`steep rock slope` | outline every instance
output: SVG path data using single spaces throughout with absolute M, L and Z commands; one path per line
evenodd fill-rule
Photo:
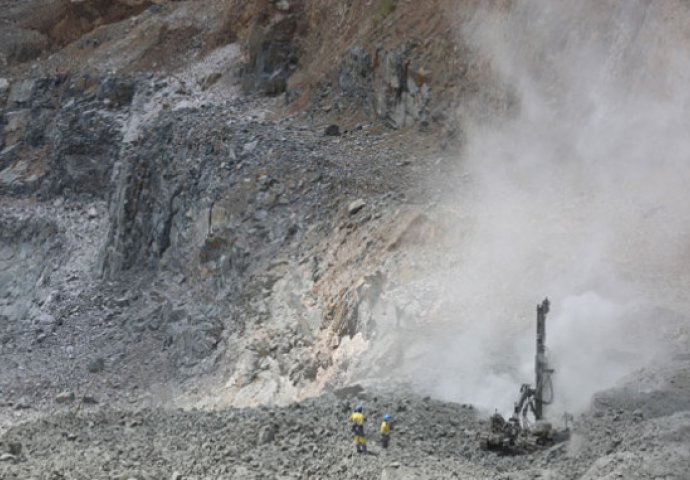
M 240 97 L 237 85 L 253 88 L 265 81 L 282 79 L 281 91 L 287 88 L 287 75 L 323 60 L 308 49 L 324 5 L 207 2 L 203 10 L 194 2 L 138 3 L 127 9 L 109 11 L 97 2 L 82 2 L 71 11 L 65 3 L 16 5 L 6 11 L 5 21 L 55 37 L 66 19 L 80 25 L 82 37 L 70 43 L 65 36 L 32 69 L 17 59 L 9 72 L 18 78 L 5 84 L 1 189 L 8 196 L 7 223 L 23 218 L 32 197 L 44 203 L 48 221 L 62 235 L 79 228 L 100 251 L 79 254 L 89 260 L 76 263 L 65 248 L 56 251 L 56 263 L 34 299 L 21 299 L 31 307 L 17 309 L 15 296 L 8 300 L 8 331 L 22 330 L 25 312 L 32 323 L 46 315 L 57 317 L 54 324 L 34 330 L 23 347 L 8 343 L 8 355 L 66 355 L 69 375 L 56 375 L 53 367 L 27 367 L 41 389 L 14 391 L 8 375 L 9 403 L 45 404 L 58 390 L 87 388 L 77 372 L 92 360 L 104 365 L 108 380 L 91 387 L 92 393 L 125 386 L 121 399 L 138 395 L 128 390 L 171 382 L 170 392 L 176 392 L 175 379 L 196 378 L 197 372 L 220 372 L 211 384 L 228 386 L 235 394 L 220 393 L 218 402 L 241 402 L 286 401 L 305 390 L 314 394 L 333 379 L 336 346 L 361 331 L 376 332 L 372 312 L 387 278 L 378 271 L 388 255 L 430 225 L 403 201 L 422 201 L 427 196 L 418 187 L 431 169 L 422 160 L 436 133 L 426 133 L 413 149 L 411 138 L 386 132 L 364 108 L 356 125 L 337 108 L 334 112 L 345 131 L 343 136 L 323 136 L 328 120 L 319 106 L 293 118 L 274 117 L 280 103 Z M 334 75 L 364 75 L 369 83 L 346 81 L 345 89 L 364 88 L 363 96 L 373 102 L 376 62 L 362 48 L 359 66 L 346 63 Z M 399 83 L 391 109 L 406 102 L 400 97 L 413 73 L 399 70 L 400 56 L 382 77 Z M 94 228 L 79 226 L 78 215 L 61 215 L 62 210 L 81 212 Z M 241 37 L 249 61 L 242 64 L 237 45 L 229 43 Z M 7 280 L 18 291 L 26 279 Z M 56 341 L 55 349 L 42 342 L 45 334 Z M 306 13 L 313 16 L 308 25 L 298 18 Z M 146 351 L 145 369 L 135 371 Z M 66 297 L 62 281 L 76 294 Z M 138 284 L 136 292 L 125 289 L 126 285 Z M 350 114 L 363 105 L 351 104 Z M 14 205 L 10 198 L 27 198 Z M 23 22 L 32 15 L 36 25 Z M 395 205 L 403 209 L 390 217 Z M 57 299 L 66 304 L 58 312 Z

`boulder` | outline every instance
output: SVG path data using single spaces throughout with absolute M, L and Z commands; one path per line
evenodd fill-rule
M 325 128 L 324 135 L 329 136 L 339 136 L 341 133 L 338 125 L 334 124 L 332 124 Z
M 56 321 L 55 317 L 49 313 L 43 312 L 41 312 L 36 319 L 36 323 L 41 326 L 48 327 L 53 325 L 57 322 Z
M 131 80 L 124 78 L 111 76 L 103 79 L 98 88 L 96 95 L 98 99 L 103 101 L 107 100 L 109 106 L 119 108 L 131 104 L 133 98 L 135 93 L 136 87 L 135 83 Z
M 74 392 L 70 391 L 64 391 L 60 393 L 55 397 L 56 404 L 57 403 L 62 404 L 74 402 L 75 396 Z
M 21 455 L 22 451 L 22 444 L 19 442 L 10 442 L 8 445 L 8 449 L 10 454 L 17 456 Z
M 348 207 L 348 214 L 353 215 L 360 211 L 366 204 L 366 202 L 362 199 L 358 199 L 351 202 Z
M 103 358 L 99 357 L 91 361 L 87 366 L 87 370 L 91 373 L 99 373 L 103 371 L 105 367 L 105 361 Z
M 262 428 L 260 432 L 259 439 L 259 444 L 264 444 L 272 442 L 275 438 L 275 427 L 272 425 L 267 425 Z
M 24 79 L 13 84 L 9 91 L 8 104 L 13 107 L 28 105 L 33 97 L 36 87 L 36 81 L 33 79 Z

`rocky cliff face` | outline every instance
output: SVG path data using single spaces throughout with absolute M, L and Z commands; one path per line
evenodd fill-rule
M 55 76 L 24 79 L 14 83 L 9 87 L 4 109 L 4 126 L 3 149 L 0 156 L 3 167 L 1 184 L 3 192 L 18 195 L 37 195 L 46 200 L 65 193 L 69 196 L 86 194 L 104 199 L 107 195 L 113 166 L 116 161 L 122 138 L 120 114 L 130 105 L 134 92 L 134 81 L 112 77 L 93 78 L 88 76 L 74 78 Z
M 52 249 L 55 263 L 27 309 L 17 310 L 14 296 L 8 303 L 10 325 L 19 324 L 28 310 L 35 319 L 54 314 L 55 305 L 44 303 L 47 297 L 70 303 L 63 290 L 70 289 L 82 307 L 66 305 L 61 318 L 34 334 L 54 337 L 61 350 L 73 352 L 77 341 L 82 346 L 68 356 L 75 364 L 100 359 L 116 370 L 129 371 L 148 349 L 150 366 L 140 373 L 147 379 L 195 378 L 199 372 L 218 372 L 234 393 L 213 401 L 249 403 L 290 400 L 303 391 L 318 392 L 335 371 L 333 355 L 342 338 L 372 328 L 370 314 L 360 314 L 360 302 L 375 304 L 379 294 L 361 294 L 367 276 L 376 277 L 394 220 L 385 216 L 386 209 L 404 199 L 407 173 L 396 179 L 382 175 L 387 165 L 400 164 L 399 149 L 381 148 L 388 140 L 378 127 L 364 122 L 352 131 L 332 136 L 301 118 L 269 118 L 267 101 L 230 95 L 208 90 L 207 82 L 190 86 L 178 77 L 87 75 L 40 77 L 10 83 L 6 99 L 2 180 L 8 200 L 8 224 L 26 217 L 25 206 L 16 211 L 13 202 L 40 201 L 46 208 L 45 221 L 54 229 L 56 241 L 75 228 L 77 237 L 70 249 Z M 97 353 L 99 342 L 92 335 L 105 339 L 137 337 L 138 348 Z M 79 331 L 78 322 L 93 322 L 84 338 L 74 339 L 61 328 Z M 81 213 L 91 226 L 85 231 L 76 218 L 56 214 L 64 209 Z M 7 280 L 14 289 L 38 279 L 33 277 Z M 89 237 L 89 253 L 77 252 L 80 236 Z M 44 256 L 33 255 L 30 268 L 43 268 Z M 52 378 L 52 368 L 33 369 L 38 376 Z M 140 284 L 138 293 L 127 293 L 126 283 Z M 47 380 L 58 391 L 74 380 L 57 383 Z M 87 307 L 92 318 L 87 320 L 76 313 Z M 39 395 L 47 402 L 51 391 L 45 388 Z M 9 250 L 17 249 L 8 234 Z M 101 292 L 96 299 L 88 300 L 95 290 Z M 363 154 L 351 158 L 352 148 Z
M 58 212 L 67 205 L 92 217 L 95 229 L 88 234 L 97 250 L 91 250 L 89 261 L 79 265 L 80 287 L 101 290 L 103 298 L 93 304 L 95 323 L 114 322 L 124 327 L 125 336 L 138 333 L 143 350 L 158 342 L 148 376 L 163 371 L 189 378 L 198 370 L 217 373 L 234 393 L 218 399 L 221 403 L 283 401 L 324 388 L 350 360 L 337 352 L 343 338 L 375 335 L 374 311 L 395 310 L 394 304 L 378 302 L 388 277 L 381 272 L 389 252 L 400 250 L 396 237 L 417 214 L 401 202 L 424 195 L 411 179 L 428 175 L 425 163 L 407 169 L 420 147 L 404 152 L 407 139 L 400 145 L 380 126 L 427 128 L 425 143 L 436 138 L 428 117 L 431 101 L 429 82 L 422 71 L 411 66 L 413 45 L 389 50 L 358 45 L 345 50 L 319 83 L 292 85 L 288 80 L 323 59 L 307 45 L 320 10 L 305 2 L 263 2 L 254 6 L 208 2 L 208 12 L 199 13 L 190 3 L 135 4 L 128 9 L 86 2 L 53 17 L 52 26 L 47 15 L 36 32 L 55 37 L 70 21 L 80 25 L 75 42 L 63 35 L 34 73 L 25 72 L 26 63 L 7 60 L 16 76 L 4 84 L 1 189 L 9 198 L 38 199 Z M 298 116 L 280 118 L 268 110 L 291 109 L 311 96 L 315 99 Z M 28 28 L 22 20 L 24 10 L 12 10 L 6 21 Z M 50 219 L 57 233 L 76 228 L 68 221 Z M 117 289 L 132 281 L 141 287 L 136 295 L 125 295 Z M 238 88 L 275 97 L 273 101 L 239 95 Z M 124 371 L 140 358 L 122 353 Z M 341 118 L 340 128 L 313 125 Z M 239 38 L 247 59 L 242 61 L 233 42 Z M 44 298 L 37 298 L 32 311 L 39 316 Z M 170 55 L 189 54 L 172 65 Z M 52 278 L 70 275 L 55 267 Z M 395 207 L 403 209 L 397 217 L 386 214 Z M 73 263 L 66 254 L 60 265 Z M 40 294 L 59 296 L 57 289 Z M 180 34 L 184 42 L 169 43 Z M 387 174 L 393 164 L 397 178 Z M 107 363 L 122 363 L 103 355 Z M 85 62 L 75 61 L 86 52 Z

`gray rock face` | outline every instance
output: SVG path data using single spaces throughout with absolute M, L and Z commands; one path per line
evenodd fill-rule
M 301 11 L 291 11 L 289 2 L 278 2 L 277 9 L 282 11 L 281 16 L 272 17 L 268 14 L 266 18 L 260 17 L 254 24 L 248 40 L 249 62 L 244 68 L 243 77 L 243 84 L 246 90 L 257 91 L 273 96 L 283 93 L 286 89 L 288 78 L 297 67 L 298 57 L 298 48 L 295 40 L 300 30 L 304 28 L 304 19 Z
M 173 143 L 177 132 L 169 119 L 164 128 L 155 132 L 155 137 L 149 136 L 146 144 L 136 152 L 128 152 L 123 166 L 119 175 L 120 179 L 112 203 L 111 244 L 106 252 L 104 269 L 111 272 L 130 268 L 137 263 L 150 266 L 163 254 L 170 244 L 170 232 L 174 206 L 173 203 L 181 191 L 178 181 L 191 180 L 195 170 L 175 172 L 174 157 L 186 153 L 169 151 L 166 155 L 160 155 L 166 150 L 164 146 Z M 143 242 L 149 247 L 145 250 L 139 249 L 138 242 Z M 166 178 L 174 179 L 176 182 L 167 182 Z
M 372 55 L 360 46 L 354 46 L 349 50 L 333 73 L 334 79 L 332 83 L 337 85 L 340 96 L 350 104 L 355 104 L 388 123 L 391 127 L 400 128 L 426 122 L 431 98 L 429 83 L 422 67 L 414 64 L 410 56 L 415 46 L 411 45 L 398 50 L 388 51 L 379 48 Z
M 40 383 L 55 390 L 68 387 L 103 401 L 116 389 L 115 402 L 139 402 L 141 394 L 133 389 L 169 378 L 191 380 L 200 374 L 228 368 L 238 390 L 248 387 L 252 400 L 269 397 L 283 400 L 316 382 L 321 371 L 333 367 L 333 347 L 339 344 L 339 335 L 355 335 L 366 322 L 358 321 L 358 295 L 337 296 L 346 303 L 332 324 L 321 299 L 315 296 L 304 303 L 299 299 L 333 268 L 320 244 L 324 235 L 366 226 L 382 193 L 397 186 L 400 179 L 380 179 L 380 170 L 396 152 L 376 149 L 376 155 L 352 157 L 352 147 L 368 148 L 379 143 L 381 136 L 362 129 L 343 133 L 337 142 L 301 121 L 258 120 L 264 100 L 231 99 L 194 107 L 175 79 L 134 79 L 110 75 L 67 77 L 57 75 L 8 85 L 8 101 L 2 113 L 2 140 L 7 146 L 0 155 L 0 190 L 12 196 L 48 200 L 33 212 L 19 207 L 2 219 L 9 266 L 0 276 L 9 279 L 12 290 L 0 310 L 12 326 L 3 332 L 3 353 L 20 353 L 32 380 L 15 394 L 29 397 Z M 243 333 L 273 322 L 286 339 L 248 353 Z M 365 215 L 347 217 L 347 201 L 360 197 L 370 206 Z M 48 392 L 34 404 L 37 410 L 55 401 Z M 292 2 L 280 15 L 293 16 L 299 6 Z M 19 318 L 30 320 L 31 331 L 23 335 Z M 325 346 L 315 345 L 315 337 L 331 333 Z M 100 378 L 97 388 L 82 384 L 84 378 Z M 170 102 L 182 101 L 183 108 L 162 108 Z M 14 223 L 33 239 L 24 242 Z M 61 372 L 51 356 L 67 362 Z M 0 376 L 0 385 L 10 381 L 9 374 Z M 347 319 L 342 329 L 340 313 Z
M 117 158 L 122 137 L 121 126 L 117 113 L 127 109 L 132 100 L 136 84 L 134 80 L 109 76 L 98 78 L 87 77 L 71 78 L 56 76 L 20 80 L 10 86 L 5 109 L 0 109 L 3 129 L 0 133 L 0 142 L 5 148 L 0 153 L 0 192 L 26 195 L 38 191 L 42 196 L 50 198 L 58 194 L 85 194 L 104 198 L 108 191 L 110 173 Z
M 357 45 L 349 49 L 343 61 L 338 78 L 338 84 L 343 93 L 349 97 L 361 95 L 371 88 L 371 81 L 373 74 L 373 67 L 372 58 L 366 50 L 360 46 Z
M 426 119 L 427 114 L 426 109 L 430 99 L 429 87 L 423 75 L 419 74 L 413 76 L 412 66 L 407 57 L 408 51 L 400 52 L 381 52 L 381 72 L 374 82 L 375 96 L 375 108 L 379 117 L 387 120 L 397 127 L 409 126 Z
M 62 194 L 66 191 L 73 193 L 85 193 L 101 197 L 108 191 L 110 172 L 118 156 L 119 144 L 121 137 L 118 124 L 111 118 L 99 110 L 84 111 L 82 105 L 63 109 L 60 116 L 56 119 L 56 130 L 54 140 L 54 153 L 48 160 L 52 165 L 51 171 L 42 189 L 49 195 Z

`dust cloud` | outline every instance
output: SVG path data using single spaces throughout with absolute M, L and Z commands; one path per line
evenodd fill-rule
M 439 396 L 509 413 L 521 383 L 533 383 L 535 306 L 547 294 L 553 303 L 547 322 L 547 345 L 554 376 L 555 404 L 551 412 L 584 410 L 595 392 L 612 386 L 665 351 L 665 336 L 674 334 L 664 312 L 686 315 L 690 310 L 686 293 L 690 284 L 690 125 L 689 9 L 687 3 L 668 1 L 541 1 L 514 2 L 510 9 L 488 7 L 463 26 L 459 35 L 471 44 L 505 86 L 513 104 L 504 116 L 487 121 L 480 111 L 464 111 L 466 130 L 460 168 L 470 181 L 449 197 L 462 214 L 456 229 L 462 233 L 453 253 L 460 261 L 442 274 L 444 309 L 452 319 L 438 326 L 424 326 L 425 333 L 410 342 L 417 353 L 412 367 L 417 384 Z

